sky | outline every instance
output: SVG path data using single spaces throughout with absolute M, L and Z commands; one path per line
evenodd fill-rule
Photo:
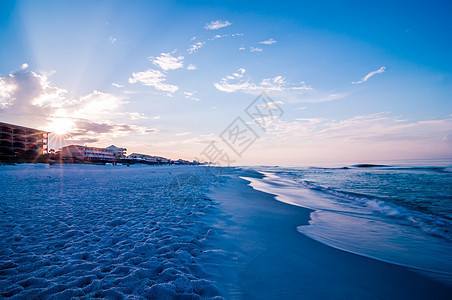
M 215 162 L 220 165 L 299 165 L 338 161 L 365 162 L 378 160 L 452 158 L 452 22 L 450 18 L 452 3 L 446 1 L 288 1 L 20 1 L 0 0 L 0 121 L 51 131 L 49 147 L 57 150 L 62 146 L 72 144 L 106 147 L 112 144 L 127 148 L 127 153 L 141 153 L 172 158 Z

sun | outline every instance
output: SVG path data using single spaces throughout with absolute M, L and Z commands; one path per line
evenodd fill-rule
M 48 127 L 50 132 L 51 132 L 58 135 L 63 135 L 68 133 L 73 128 L 74 124 L 74 123 L 71 119 L 67 118 L 54 118 L 56 119 L 52 119 L 52 123 L 50 123 Z

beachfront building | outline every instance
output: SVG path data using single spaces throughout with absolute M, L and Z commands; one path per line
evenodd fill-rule
M 181 159 L 177 159 L 179 160 L 173 161 L 174 164 L 179 165 L 185 165 L 192 164 L 196 164 L 195 161 L 192 162 Z
M 140 161 L 149 163 L 162 164 L 167 164 L 171 162 L 169 159 L 161 157 L 155 156 L 145 155 L 147 154 L 132 153 L 127 157 L 128 159 Z
M 115 161 L 115 156 L 114 151 L 106 148 L 91 147 L 76 145 L 71 145 L 60 148 L 60 152 L 61 158 L 66 159 L 71 159 L 87 161 Z
M 124 159 L 126 158 L 126 153 L 127 149 L 125 148 L 120 148 L 113 145 L 110 146 L 105 149 L 111 150 L 117 160 Z
M 48 136 L 50 132 L 27 127 L 20 126 L 7 123 L 0 122 L 0 158 L 6 159 L 27 158 L 33 158 L 48 153 Z

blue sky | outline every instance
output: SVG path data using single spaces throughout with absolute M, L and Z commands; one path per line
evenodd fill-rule
M 257 2 L 231 1 L 83 1 L 0 1 L 0 119 L 5 122 L 52 130 L 51 147 L 56 148 L 64 144 L 115 145 L 128 147 L 128 153 L 139 152 L 176 158 L 210 160 L 201 154 L 212 141 L 237 164 L 303 164 L 321 161 L 365 161 L 383 159 L 452 157 L 452 41 L 449 37 L 452 27 L 448 14 L 452 7 L 447 1 L 400 1 L 396 3 L 381 1 L 347 1 L 339 3 L 332 1 L 263 1 Z M 239 116 L 258 136 L 241 155 L 237 155 L 220 135 Z M 284 113 L 270 120 L 267 128 L 262 128 L 243 111 L 264 91 Z

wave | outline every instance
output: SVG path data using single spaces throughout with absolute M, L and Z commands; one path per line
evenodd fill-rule
M 445 173 L 452 173 L 452 167 L 443 167 L 425 166 L 427 167 L 419 166 L 411 167 L 399 166 L 401 167 L 388 165 L 370 164 L 357 164 L 357 165 L 337 167 L 309 167 L 308 170 L 346 170 L 361 169 L 359 168 L 366 169 L 392 170 L 397 171 L 427 171 Z
M 446 239 L 447 240 L 452 241 L 452 233 L 449 228 L 452 228 L 452 221 L 435 215 L 431 215 L 405 208 L 388 201 L 388 199 L 371 195 L 347 191 L 339 190 L 319 185 L 311 181 L 305 180 L 295 180 L 307 188 L 331 195 L 335 196 L 338 199 L 349 201 L 369 211 L 378 213 L 390 218 L 397 219 L 407 225 L 417 227 L 428 234 Z
M 394 166 L 388 165 L 368 164 L 360 164 L 351 166 L 353 168 L 376 168 L 385 170 L 406 171 L 428 171 L 439 172 L 452 173 L 452 167 L 448 167 L 426 166 L 415 166 L 411 167 L 405 166 Z M 339 168 L 342 169 L 352 169 L 348 167 L 342 167 L 344 168 Z
M 390 169 L 394 170 L 403 171 L 429 171 L 445 173 L 452 173 L 452 168 L 450 167 L 391 167 Z

